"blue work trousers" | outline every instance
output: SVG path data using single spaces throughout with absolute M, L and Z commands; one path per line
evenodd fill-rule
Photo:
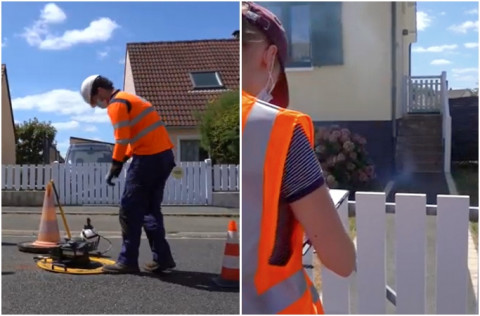
M 157 154 L 141 156 L 134 155 L 127 174 L 124 192 L 121 200 L 121 204 L 119 216 L 122 229 L 122 234 L 123 240 L 122 249 L 117 262 L 130 266 L 138 266 L 139 249 L 142 230 L 143 226 L 150 245 L 154 261 L 160 264 L 167 263 L 173 261 L 169 245 L 165 238 L 165 231 L 161 206 L 166 182 L 171 172 L 175 165 L 173 153 L 171 149 Z

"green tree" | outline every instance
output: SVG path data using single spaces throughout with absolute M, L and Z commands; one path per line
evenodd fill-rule
M 42 164 L 44 161 L 44 151 L 47 146 L 48 145 L 52 144 L 57 132 L 55 128 L 51 124 L 51 122 L 41 122 L 36 118 L 24 122 L 15 126 L 16 130 L 17 143 L 16 152 L 18 164 Z
M 208 151 L 213 163 L 218 164 L 239 164 L 239 91 L 230 91 L 223 94 L 208 104 L 206 110 L 202 113 L 197 113 L 197 117 L 200 121 L 199 126 L 201 137 L 201 146 Z

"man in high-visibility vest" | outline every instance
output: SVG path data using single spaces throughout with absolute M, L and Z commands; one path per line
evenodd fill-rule
M 286 109 L 289 103 L 288 83 L 285 73 L 285 66 L 289 58 L 285 31 L 281 23 L 273 13 L 256 3 L 245 2 L 242 6 L 242 213 L 242 314 L 319 314 L 324 312 L 317 291 L 302 266 L 302 249 L 304 233 L 310 238 L 319 258 L 326 267 L 342 276 L 348 276 L 354 268 L 354 247 L 340 220 L 325 183 L 320 165 L 313 150 L 313 125 L 310 117 L 302 113 Z
M 138 96 L 115 89 L 112 82 L 108 79 L 99 75 L 93 75 L 85 79 L 81 86 L 81 94 L 83 98 L 90 106 L 106 109 L 114 129 L 115 145 L 113 152 L 112 165 L 106 177 L 107 184 L 116 185 L 111 181 L 120 175 L 124 163 L 131 157 L 132 160 L 126 176 L 125 188 L 120 203 L 119 217 L 122 231 L 123 244 L 120 254 L 115 264 L 104 266 L 104 273 L 134 273 L 139 272 L 138 259 L 142 225 L 146 233 L 153 256 L 153 262 L 146 264 L 145 269 L 152 272 L 159 272 L 176 267 L 168 242 L 165 238 L 165 231 L 161 206 L 166 182 L 175 164 L 172 144 L 164 124 L 159 115 L 151 103 Z

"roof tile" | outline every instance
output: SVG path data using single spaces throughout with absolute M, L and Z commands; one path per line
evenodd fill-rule
M 204 109 L 208 101 L 229 89 L 234 90 L 239 88 L 239 39 L 224 39 L 222 40 L 207 40 L 172 42 L 128 43 L 127 49 L 131 65 L 136 94 L 145 98 L 152 103 L 167 125 L 188 127 L 197 125 L 197 121 L 194 116 L 195 111 Z M 194 90 L 190 75 L 191 71 L 217 71 L 226 89 L 216 90 Z

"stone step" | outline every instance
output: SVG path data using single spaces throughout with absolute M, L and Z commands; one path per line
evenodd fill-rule
M 444 156 L 442 152 L 419 152 L 401 151 L 397 151 L 395 155 L 395 159 L 399 161 L 405 161 L 411 163 L 409 164 L 424 163 L 436 163 L 440 162 L 444 160 Z
M 400 136 L 433 136 L 442 137 L 442 130 L 443 129 L 439 128 L 432 129 L 428 127 L 413 127 L 407 126 L 409 127 L 402 127 L 397 130 L 397 135 Z
M 441 136 L 439 135 L 433 135 L 411 136 L 403 136 L 403 135 L 397 137 L 397 147 L 400 146 L 441 146 L 443 145 L 443 141 Z
M 405 143 L 399 142 L 401 143 L 397 143 L 396 149 L 397 151 L 402 150 L 422 151 L 435 152 L 443 152 L 443 146 L 441 142 L 433 143 Z
M 406 172 L 443 172 L 443 161 L 436 163 L 424 163 L 424 162 L 409 164 L 402 161 L 397 160 L 396 163 L 396 167 L 397 171 Z
M 398 122 L 398 126 L 418 125 L 438 126 L 442 126 L 443 123 L 442 119 L 429 118 L 423 119 L 413 119 L 403 118 L 405 119 L 400 119 Z
M 442 122 L 442 115 L 440 114 L 409 114 L 405 116 L 399 121 L 423 121 L 421 122 L 427 121 L 431 121 Z

